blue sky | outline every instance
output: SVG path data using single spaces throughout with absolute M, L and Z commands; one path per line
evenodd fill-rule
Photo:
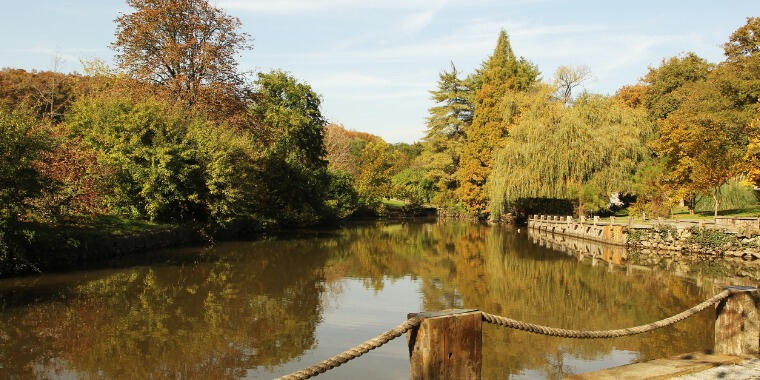
M 424 134 L 426 110 L 432 105 L 428 91 L 434 88 L 439 72 L 452 62 L 468 73 L 492 52 L 499 29 L 504 28 L 510 35 L 514 51 L 537 64 L 545 81 L 550 81 L 558 65 L 588 65 L 595 78 L 584 86 L 588 91 L 610 94 L 622 85 L 636 82 L 650 65 L 657 65 L 661 59 L 691 50 L 713 62 L 722 60 L 722 44 L 735 29 L 744 24 L 747 16 L 760 16 L 759 1 L 626 1 L 478 0 L 458 1 L 406 0 L 211 0 L 242 20 L 244 29 L 254 37 L 254 49 L 240 56 L 241 70 L 261 71 L 281 68 L 310 83 L 323 98 L 323 112 L 330 121 L 342 123 L 348 128 L 374 133 L 392 142 L 417 140 Z M 100 58 L 112 63 L 113 52 L 107 47 L 113 39 L 114 28 L 113 19 L 129 9 L 123 1 L 115 0 L 0 0 L 0 66 L 44 70 L 52 69 L 55 55 L 64 59 L 60 71 L 81 71 L 79 59 Z

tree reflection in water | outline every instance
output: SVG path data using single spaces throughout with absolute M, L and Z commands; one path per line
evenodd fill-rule
M 363 297 L 350 304 L 361 306 L 393 284 L 403 283 L 419 291 L 403 293 L 404 301 L 429 311 L 455 307 L 475 308 L 541 324 L 580 329 L 605 329 L 638 325 L 680 312 L 715 292 L 709 279 L 697 284 L 661 271 L 625 271 L 579 262 L 572 257 L 532 243 L 527 237 L 506 227 L 494 227 L 458 222 L 432 222 L 373 222 L 353 224 L 336 230 L 307 231 L 256 242 L 223 243 L 212 249 L 181 249 L 146 255 L 151 265 L 139 262 L 113 269 L 4 280 L 0 285 L 0 374 L 10 378 L 49 377 L 66 374 L 95 378 L 206 378 L 269 377 L 311 352 L 335 336 L 316 336 L 328 306 L 345 321 L 363 311 L 345 307 L 346 297 Z M 535 375 L 554 379 L 578 371 L 580 362 L 588 369 L 614 365 L 637 358 L 646 360 L 710 347 L 712 339 L 712 314 L 708 310 L 686 322 L 648 334 L 611 340 L 583 341 L 553 338 L 484 325 L 484 378 L 503 378 L 509 375 Z M 360 336 L 370 337 L 379 332 L 374 324 L 355 322 L 349 327 Z M 361 362 L 335 373 L 339 376 L 383 377 L 381 373 L 363 375 Z M 363 293 L 347 295 L 340 289 L 356 280 L 363 284 Z M 339 325 L 328 330 L 343 335 Z M 384 355 L 371 358 L 383 365 Z M 404 356 L 403 349 L 386 355 Z M 393 366 L 406 362 L 396 357 Z

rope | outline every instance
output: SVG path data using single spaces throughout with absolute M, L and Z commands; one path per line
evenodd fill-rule
M 335 367 L 339 366 L 366 353 L 371 350 L 375 349 L 396 338 L 413 328 L 417 327 L 422 322 L 419 318 L 413 317 L 398 326 L 383 333 L 352 348 L 323 361 L 301 370 L 278 378 L 277 380 L 303 380 L 320 374 Z
M 728 289 L 687 310 L 665 319 L 647 324 L 629 328 L 612 330 L 593 330 L 589 331 L 579 330 L 571 330 L 549 327 L 515 320 L 508 318 L 487 313 L 482 313 L 483 321 L 501 326 L 529 332 L 539 334 L 557 337 L 585 339 L 608 338 L 613 338 L 640 334 L 667 326 L 681 321 L 711 306 L 734 293 L 736 291 Z
M 539 334 L 557 337 L 586 339 L 605 338 L 613 338 L 640 334 L 664 327 L 681 321 L 692 316 L 737 292 L 741 292 L 741 289 L 727 289 L 687 310 L 665 319 L 647 324 L 624 329 L 608 330 L 593 330 L 589 331 L 561 329 L 514 320 L 506 317 L 481 312 L 483 321 L 501 326 L 529 332 Z M 421 319 L 416 316 L 407 320 L 398 326 L 337 355 L 304 369 L 281 377 L 275 380 L 304 380 L 320 374 L 343 364 L 387 343 L 421 324 Z

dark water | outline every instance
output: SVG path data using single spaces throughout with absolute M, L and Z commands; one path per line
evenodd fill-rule
M 634 326 L 675 314 L 699 302 L 718 291 L 709 281 L 695 281 L 660 270 L 639 270 L 580 261 L 565 253 L 534 244 L 531 238 L 508 227 L 492 227 L 456 222 L 432 222 L 400 223 L 378 222 L 350 225 L 337 230 L 303 232 L 262 241 L 222 243 L 211 249 L 191 248 L 150 254 L 151 264 L 121 263 L 119 269 L 95 270 L 0 281 L 0 378 L 271 378 L 296 370 L 339 352 L 402 322 L 408 312 L 470 307 L 540 324 L 579 329 L 602 329 Z M 570 374 L 709 348 L 712 344 L 712 311 L 707 311 L 678 325 L 635 337 L 589 341 L 551 338 L 484 325 L 483 378 L 558 378 Z M 327 379 L 408 379 L 407 349 L 404 337 L 319 377 Z

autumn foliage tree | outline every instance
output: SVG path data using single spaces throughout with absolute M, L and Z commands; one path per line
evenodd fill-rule
M 243 78 L 238 71 L 237 55 L 242 51 L 250 48 L 250 35 L 240 31 L 241 23 L 239 19 L 227 15 L 220 9 L 211 5 L 206 0 L 127 0 L 127 4 L 136 10 L 131 13 L 120 15 L 116 20 L 116 40 L 112 43 L 119 67 L 137 79 L 163 85 L 170 89 L 172 94 L 191 104 L 198 102 L 204 89 L 216 94 L 233 91 L 243 83 Z
M 538 79 L 539 72 L 536 66 L 523 58 L 517 58 L 512 50 L 507 34 L 503 29 L 499 35 L 496 47 L 492 55 L 484 64 L 480 86 L 475 98 L 475 112 L 472 124 L 466 132 L 466 141 L 463 147 L 460 164 L 456 175 L 459 182 L 458 195 L 472 214 L 482 217 L 488 215 L 488 198 L 484 188 L 491 171 L 494 150 L 498 149 L 503 145 L 509 129 L 515 121 L 504 117 L 506 111 L 515 105 L 507 95 L 511 92 L 527 90 Z

